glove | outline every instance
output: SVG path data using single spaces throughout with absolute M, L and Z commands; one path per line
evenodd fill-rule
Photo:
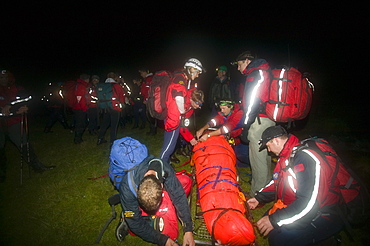
M 240 136 L 241 142 L 244 144 L 249 144 L 248 136 L 248 132 L 249 128 L 243 128 L 242 132 Z

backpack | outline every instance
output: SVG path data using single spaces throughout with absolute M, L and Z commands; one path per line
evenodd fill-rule
M 109 109 L 107 108 L 113 109 L 112 99 L 113 97 L 113 84 L 111 83 L 101 83 L 96 86 L 96 90 L 98 99 L 98 102 L 99 108 L 104 109 Z
M 77 103 L 76 91 L 78 84 L 78 82 L 71 80 L 63 83 L 62 89 L 63 97 L 67 106 L 71 108 L 73 108 Z
M 333 173 L 329 188 L 331 192 L 337 193 L 332 189 L 335 185 L 335 181 L 339 181 L 339 185 L 340 191 L 341 201 L 344 205 L 342 211 L 343 219 L 351 225 L 357 225 L 367 221 L 369 217 L 369 213 L 370 195 L 364 183 L 350 168 L 346 166 L 326 139 L 316 138 L 311 138 L 301 141 L 302 145 L 297 150 L 308 147 L 313 150 L 321 156 L 326 162 L 326 167 L 330 168 Z
M 115 187 L 118 190 L 123 177 L 129 172 L 137 167 L 148 155 L 148 151 L 146 146 L 138 141 L 130 137 L 123 137 L 125 138 L 118 139 L 114 141 L 110 152 L 109 163 L 109 168 L 108 170 L 109 176 Z
M 300 71 L 292 67 L 293 68 L 272 69 L 272 76 L 269 88 L 269 99 L 266 104 L 266 115 L 272 120 L 276 122 L 291 122 L 305 118 L 308 114 L 310 110 L 312 102 L 313 85 L 307 78 L 303 77 Z
M 155 73 L 152 79 L 152 82 L 149 89 L 149 93 L 147 102 L 148 110 L 151 116 L 151 117 L 155 118 L 159 120 L 163 120 L 166 118 L 167 114 L 166 99 L 167 89 L 169 85 L 172 81 L 172 75 L 167 71 L 160 71 Z

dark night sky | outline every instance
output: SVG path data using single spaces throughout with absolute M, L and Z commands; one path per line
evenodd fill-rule
M 363 62 L 365 54 L 363 36 L 369 36 L 365 33 L 368 17 L 364 19 L 365 5 L 352 7 L 342 1 L 336 4 L 322 3 L 317 5 L 305 3 L 283 4 L 277 1 L 259 4 L 246 1 L 224 1 L 220 4 L 205 4 L 190 2 L 173 3 L 166 5 L 157 1 L 153 3 L 129 3 L 122 1 L 116 4 L 78 3 L 59 2 L 42 3 L 3 4 L 1 14 L 1 46 L 0 66 L 13 71 L 18 82 L 41 85 L 48 81 L 63 81 L 67 79 L 74 79 L 82 72 L 104 75 L 111 70 L 122 72 L 126 79 L 137 75 L 136 70 L 143 65 L 153 69 L 173 69 L 182 65 L 186 58 L 192 56 L 199 58 L 209 71 L 204 78 L 214 76 L 214 70 L 217 65 L 227 64 L 243 51 L 250 49 L 269 61 L 272 66 L 289 63 L 303 70 L 308 70 L 317 77 L 317 83 L 328 83 L 328 77 L 337 82 L 334 77 L 348 76 L 344 72 L 353 70 L 357 64 Z

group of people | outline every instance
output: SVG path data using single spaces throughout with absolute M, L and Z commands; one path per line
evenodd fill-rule
M 339 196 L 329 191 L 327 185 L 330 175 L 320 168 L 320 164 L 325 162 L 314 150 L 306 149 L 296 154 L 293 159 L 289 159 L 294 148 L 300 144 L 299 140 L 267 117 L 264 111 L 264 104 L 268 99 L 268 87 L 270 78 L 269 65 L 267 60 L 256 58 L 251 52 L 247 51 L 240 54 L 235 61 L 238 71 L 246 77 L 240 105 L 226 97 L 217 99 L 216 107 L 220 108 L 213 118 L 193 135 L 187 132 L 187 128 L 183 123 L 204 101 L 203 92 L 192 87 L 192 83 L 204 70 L 200 61 L 194 58 L 190 59 L 186 62 L 182 71 L 175 72 L 172 82 L 167 92 L 167 117 L 164 121 L 165 127 L 164 140 L 160 156 L 163 161 L 164 165 L 169 165 L 171 155 L 175 149 L 177 137 L 181 134 L 193 146 L 199 142 L 206 141 L 210 136 L 223 135 L 228 138 L 233 138 L 235 152 L 238 160 L 248 159 L 252 172 L 252 181 L 247 204 L 251 209 L 255 209 L 266 203 L 275 201 L 274 205 L 256 224 L 261 234 L 267 236 L 271 245 L 314 245 L 328 239 L 342 229 L 344 223 L 334 207 L 339 206 Z M 195 245 L 188 224 L 186 224 L 184 242 L 188 245 Z M 165 241 L 158 241 L 153 238 L 149 239 L 142 235 L 148 241 L 163 245 L 175 245 L 171 239 Z M 271 176 L 271 156 L 269 152 L 280 158 Z M 190 218 L 189 209 L 182 209 L 179 214 L 186 215 L 188 222 Z M 128 227 L 131 228 L 132 219 L 128 219 Z M 126 203 L 125 199 L 121 199 L 122 204 Z M 175 207 L 178 201 L 174 201 Z
M 174 172 L 170 171 L 171 156 L 174 152 L 180 135 L 192 146 L 207 139 L 211 136 L 222 135 L 231 140 L 239 163 L 250 165 L 252 173 L 251 186 L 247 203 L 252 210 L 263 204 L 278 200 L 284 204 L 278 209 L 271 210 L 257 222 L 257 226 L 263 236 L 268 236 L 271 245 L 312 245 L 328 238 L 341 229 L 344 222 L 330 208 L 338 204 L 338 198 L 328 191 L 326 184 L 327 176 L 320 167 L 320 162 L 324 161 L 313 151 L 306 149 L 295 155 L 293 160 L 289 158 L 292 151 L 299 143 L 298 139 L 266 116 L 264 106 L 268 98 L 268 87 L 270 79 L 270 68 L 267 61 L 256 57 L 248 50 L 238 56 L 235 62 L 238 71 L 246 77 L 242 84 L 241 103 L 232 100 L 229 83 L 220 83 L 218 90 L 223 92 L 220 98 L 211 87 L 209 102 L 219 109 L 213 111 L 211 119 L 193 135 L 188 128 L 187 121 L 196 109 L 202 106 L 206 95 L 194 85 L 194 80 L 200 76 L 205 70 L 201 62 L 195 58 L 188 59 L 181 70 L 173 72 L 172 80 L 167 91 L 167 116 L 164 122 L 164 136 L 160 156 L 163 163 L 155 168 L 143 167 L 136 179 L 140 190 L 141 182 L 150 172 L 152 178 L 160 180 L 159 189 L 166 187 L 172 197 L 177 197 L 173 202 L 184 223 L 184 245 L 195 245 L 192 233 L 192 223 L 189 209 L 183 206 L 186 197 L 184 192 L 169 188 L 167 181 L 173 178 L 164 178 L 163 173 L 173 176 Z M 134 102 L 134 127 L 144 128 L 147 121 L 151 125 L 149 134 L 156 134 L 157 120 L 147 115 L 145 105 L 153 74 L 146 69 L 140 69 L 141 79 L 135 79 L 135 87 L 132 98 Z M 104 111 L 103 122 L 98 133 L 98 145 L 106 142 L 104 136 L 108 128 L 111 127 L 110 143 L 115 140 L 121 106 L 126 100 L 124 89 L 119 84 L 120 77 L 114 73 L 109 73 L 105 83 L 113 83 L 114 99 L 111 107 Z M 75 143 L 81 143 L 83 131 L 86 127 L 88 106 L 86 92 L 89 87 L 90 76 L 83 74 L 79 79 L 76 91 L 77 103 L 73 109 L 75 117 Z M 150 231 L 141 231 L 136 221 L 141 219 L 139 210 L 132 211 L 127 210 L 123 213 L 132 215 L 126 221 L 132 232 L 150 242 L 162 245 L 176 245 L 174 241 L 167 237 Z M 220 66 L 217 72 L 219 82 L 228 80 L 226 66 Z M 280 157 L 272 175 L 271 170 L 271 157 L 270 152 Z M 9 116 L 9 112 L 2 95 L 0 107 L 4 116 Z M 126 195 L 120 195 L 124 211 L 129 201 L 125 201 Z M 4 82 L 2 74 L 0 94 L 9 83 Z M 161 195 L 154 202 L 154 210 L 160 205 Z M 23 110 L 19 108 L 13 114 L 18 115 Z M 138 204 L 142 205 L 142 201 L 147 199 L 145 197 L 138 200 Z M 121 184 L 120 191 L 129 190 Z M 0 134 L 1 145 L 4 138 Z M 179 186 L 178 181 L 171 183 Z M 145 235 L 156 235 L 149 238 Z M 330 197 L 329 201 L 324 199 Z

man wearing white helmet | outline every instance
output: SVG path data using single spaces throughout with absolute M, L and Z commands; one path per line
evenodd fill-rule
M 167 99 L 166 103 L 167 109 L 167 116 L 164 122 L 164 126 L 165 130 L 164 135 L 164 140 L 162 148 L 160 155 L 161 159 L 169 163 L 170 163 L 170 155 L 174 152 L 179 134 L 181 118 L 186 112 L 185 105 L 185 97 L 187 96 L 188 90 L 195 87 L 192 83 L 192 81 L 199 77 L 200 73 L 205 72 L 201 62 L 195 58 L 190 58 L 185 62 L 183 71 L 176 71 L 173 73 L 172 82 L 169 86 L 167 90 Z

